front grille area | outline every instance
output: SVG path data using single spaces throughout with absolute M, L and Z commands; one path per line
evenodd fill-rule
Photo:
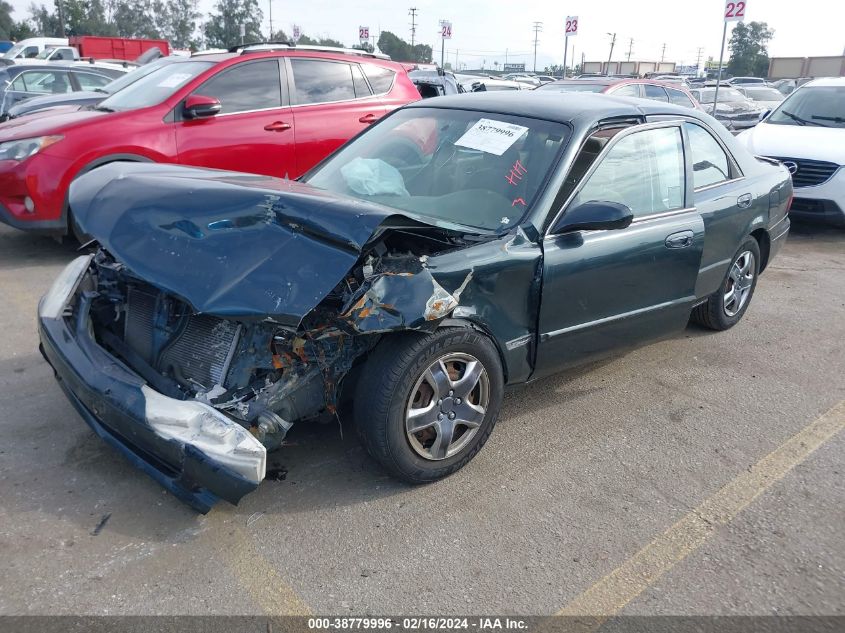
M 821 200 L 811 199 L 794 198 L 790 210 L 793 211 L 809 213 L 817 213 L 821 214 L 825 212 L 825 202 Z
M 784 157 L 772 157 L 782 162 L 795 163 L 798 169 L 792 175 L 792 179 L 794 187 L 803 187 L 820 185 L 830 179 L 839 167 L 836 163 L 804 159 L 799 159 Z
M 164 297 L 160 295 L 133 288 L 128 291 L 124 339 L 125 343 L 150 365 L 186 386 L 210 388 L 217 384 L 223 384 L 241 327 L 233 322 L 206 315 L 189 315 L 168 341 L 163 331 L 157 338 L 154 323 L 158 307 Z

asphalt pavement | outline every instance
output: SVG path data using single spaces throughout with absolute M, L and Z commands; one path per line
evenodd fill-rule
M 762 276 L 746 318 L 729 332 L 714 333 L 692 326 L 675 338 L 508 392 L 496 430 L 474 461 L 452 477 L 432 485 L 414 488 L 394 481 L 365 453 L 348 424 L 293 428 L 288 445 L 270 459 L 287 476 L 263 484 L 236 507 L 221 502 L 206 516 L 195 514 L 94 436 L 67 402 L 37 350 L 36 303 L 61 267 L 75 255 L 73 247 L 3 227 L 0 231 L 0 463 L 0 614 L 545 614 L 601 611 L 625 614 L 845 615 L 845 464 L 845 231 L 797 226 L 783 251 Z

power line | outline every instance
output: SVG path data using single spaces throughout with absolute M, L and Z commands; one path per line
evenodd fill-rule
M 416 17 L 418 10 L 415 6 L 409 9 L 409 14 L 412 20 L 411 23 L 411 47 L 413 48 L 415 44 L 416 22 Z
M 534 32 L 534 54 L 533 71 L 536 72 L 536 56 L 537 48 L 539 41 L 539 34 L 543 28 L 543 21 L 534 21 L 532 28 Z

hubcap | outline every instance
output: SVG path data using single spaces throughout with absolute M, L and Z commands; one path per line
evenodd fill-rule
M 750 251 L 744 251 L 737 258 L 731 266 L 726 283 L 723 299 L 724 313 L 729 317 L 733 317 L 742 310 L 750 295 L 755 273 L 755 257 Z
M 425 459 L 437 461 L 453 456 L 465 448 L 478 431 L 484 419 L 489 402 L 490 393 L 489 378 L 483 364 L 472 355 L 461 353 L 449 353 L 435 360 L 421 375 L 411 391 L 406 408 L 405 428 L 408 441 L 415 452 Z

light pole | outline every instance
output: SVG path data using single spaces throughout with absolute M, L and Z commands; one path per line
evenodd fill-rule
M 607 65 L 606 74 L 610 75 L 610 66 L 613 50 L 615 43 L 616 37 L 616 33 L 612 33 L 608 32 L 607 34 L 611 37 L 611 42 Z

